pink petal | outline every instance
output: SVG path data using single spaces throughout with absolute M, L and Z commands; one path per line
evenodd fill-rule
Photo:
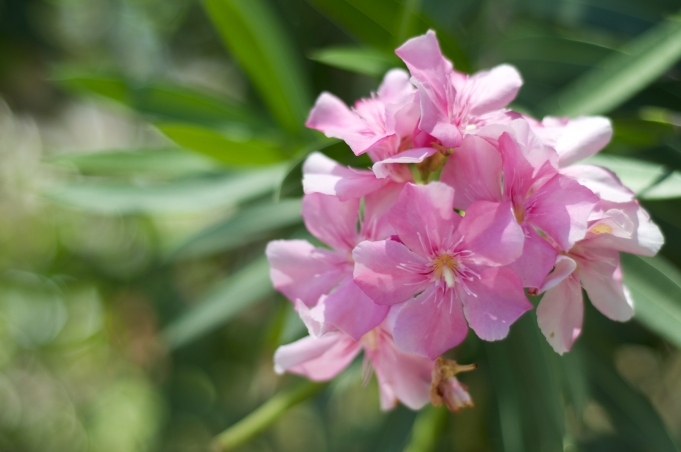
M 325 92 L 320 95 L 311 111 L 306 123 L 307 127 L 323 132 L 327 137 L 338 138 L 346 141 L 355 154 L 359 155 L 385 137 L 384 134 L 377 134 L 368 129 L 367 124 L 358 115 L 353 112 L 338 98 L 330 93 Z
M 380 100 L 388 104 L 398 104 L 403 102 L 408 97 L 414 94 L 415 90 L 414 86 L 410 82 L 410 75 L 405 71 L 401 69 L 392 69 L 386 73 L 378 89 L 377 93 Z
M 306 337 L 295 342 L 278 348 L 274 355 L 275 371 L 280 374 L 285 372 L 289 372 L 305 376 L 314 381 L 325 381 L 333 378 L 350 364 L 361 349 L 360 345 L 345 334 L 338 332 L 332 332 L 318 338 Z
M 577 263 L 570 257 L 563 255 L 558 255 L 553 271 L 546 277 L 540 288 L 540 292 L 545 292 L 555 287 L 568 277 L 573 274 L 577 267 Z
M 562 175 L 558 174 L 538 189 L 537 193 L 528 200 L 525 204 L 530 212 L 526 219 L 528 223 L 538 228 L 556 242 L 563 251 L 569 250 L 573 244 L 585 236 L 587 229 L 587 221 L 592 210 L 598 201 L 597 197 L 587 188 L 581 185 L 572 179 Z
M 375 304 L 372 300 L 359 289 L 352 279 L 348 277 L 335 291 L 325 298 L 323 306 L 323 315 L 324 321 L 329 323 L 351 336 L 354 340 L 359 341 L 362 336 L 379 325 L 387 315 L 389 307 Z
M 440 182 L 432 182 L 427 185 L 417 185 L 409 183 L 405 185 L 396 203 L 388 215 L 388 220 L 394 227 L 400 239 L 410 250 L 426 256 L 441 248 L 445 240 L 449 239 L 453 231 L 458 225 L 460 218 L 453 210 L 454 189 Z
M 600 198 L 604 200 L 616 202 L 624 202 L 633 201 L 635 194 L 631 190 L 624 186 L 616 175 L 611 171 L 605 168 L 593 165 L 585 165 L 571 165 L 561 169 L 560 173 L 572 178 L 589 189 Z
M 521 227 L 517 222 L 512 211 L 510 202 L 500 203 L 495 203 L 484 201 L 477 201 L 469 206 L 464 217 L 461 221 L 457 234 L 463 235 L 463 242 L 456 248 L 473 252 L 469 260 L 478 264 L 494 266 L 508 265 L 517 259 L 522 253 L 525 236 Z
M 419 356 L 402 352 L 398 349 L 393 340 L 387 332 L 382 332 L 378 348 L 372 351 L 367 348 L 366 352 L 370 357 L 381 389 L 381 403 L 383 410 L 393 408 L 396 398 L 411 409 L 418 410 L 428 403 L 432 372 L 434 364 L 430 359 Z
M 481 200 L 496 202 L 502 201 L 502 164 L 500 152 L 484 139 L 473 135 L 466 135 L 460 147 L 456 149 L 448 159 L 442 171 L 440 180 L 454 188 L 454 207 L 465 210 L 473 202 Z
M 393 164 L 402 164 L 419 163 L 437 152 L 437 150 L 430 148 L 417 148 L 401 152 L 391 157 L 375 163 L 372 168 L 375 175 L 380 179 L 388 177 L 391 173 L 389 169 L 388 165 Z
M 572 345 L 581 332 L 583 317 L 583 304 L 581 288 L 576 275 L 572 275 L 544 294 L 537 309 L 537 316 L 539 327 L 554 350 L 561 355 L 571 349 Z
M 515 271 L 520 278 L 524 287 L 539 288 L 553 267 L 556 261 L 557 253 L 555 249 L 531 227 L 525 230 L 526 233 L 522 255 L 508 267 Z
M 362 197 L 379 189 L 391 181 L 377 179 L 373 172 L 369 170 L 360 170 L 344 166 L 316 151 L 307 158 L 303 166 L 303 189 L 306 194 L 319 193 L 338 197 L 342 201 Z
M 350 271 L 347 258 L 335 252 L 320 248 L 316 248 L 308 242 L 303 240 L 279 240 L 268 243 L 266 254 L 270 264 L 270 275 L 274 288 L 282 293 L 291 300 L 299 299 L 308 306 L 314 306 L 317 302 L 319 297 L 327 293 L 337 285 Z
M 354 273 L 354 280 L 358 287 L 376 303 L 383 305 L 390 305 L 404 302 L 423 290 L 430 284 L 429 278 L 426 274 L 428 261 L 417 254 L 412 252 L 404 245 L 394 240 L 382 240 L 384 241 L 372 242 L 366 241 L 359 244 L 353 251 L 353 258 L 355 262 Z
M 597 116 L 591 117 L 580 117 L 569 121 L 564 127 L 562 133 L 558 139 L 556 145 L 556 150 L 560 157 L 559 163 L 562 168 L 589 157 L 595 154 L 602 149 L 610 142 L 613 133 L 611 121 L 608 118 Z
M 365 197 L 364 210 L 364 217 L 360 229 L 360 237 L 365 240 L 377 241 L 386 239 L 395 234 L 394 229 L 388 220 L 387 214 L 394 205 L 398 198 L 404 184 L 390 183 L 383 188 Z
M 403 352 L 416 354 L 433 360 L 451 348 L 462 342 L 466 336 L 468 329 L 460 300 L 455 296 L 454 290 L 447 290 L 444 294 L 432 284 L 429 288 L 415 298 L 408 301 L 402 306 L 397 315 L 393 333 L 396 344 Z
M 344 202 L 335 197 L 316 193 L 304 195 L 302 205 L 302 215 L 308 231 L 319 240 L 340 252 L 350 253 L 358 241 L 357 225 L 360 205 L 359 199 L 348 200 Z
M 533 308 L 525 296 L 522 284 L 518 276 L 508 267 L 486 269 L 482 272 L 479 279 L 475 279 L 466 282 L 466 286 L 470 290 L 470 294 L 463 290 L 459 291 L 463 304 L 464 312 L 469 325 L 481 339 L 491 341 L 502 339 L 508 334 L 510 326 L 525 312 Z
M 470 99 L 470 114 L 475 115 L 480 115 L 498 109 L 506 107 L 516 96 L 523 83 L 523 81 L 517 69 L 510 65 L 504 64 L 496 67 L 488 71 L 481 71 L 470 77 L 466 84 L 472 85 Z
M 591 250 L 590 261 L 586 263 L 580 261 L 580 267 L 578 271 L 579 278 L 592 303 L 599 311 L 612 320 L 623 321 L 629 320 L 634 314 L 632 300 L 622 283 L 622 275 L 619 263 L 619 255 L 617 251 L 607 250 Z

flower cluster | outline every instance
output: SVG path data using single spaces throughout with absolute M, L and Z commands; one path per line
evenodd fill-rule
M 455 410 L 472 404 L 471 398 L 454 374 L 469 369 L 441 356 L 464 340 L 470 327 L 483 341 L 504 339 L 512 323 L 532 307 L 525 294 L 544 294 L 537 309 L 538 324 L 553 349 L 561 354 L 569 350 L 580 333 L 583 315 L 582 287 L 598 310 L 613 320 L 624 321 L 633 315 L 632 301 L 622 281 L 619 251 L 649 256 L 657 253 L 663 242 L 661 232 L 616 175 L 602 167 L 575 163 L 600 151 L 613 135 L 610 122 L 604 117 L 546 118 L 540 121 L 506 108 L 523 84 L 516 69 L 506 64 L 470 75 L 457 72 L 441 52 L 434 31 L 409 40 L 395 51 L 410 71 L 390 70 L 372 98 L 359 100 L 351 109 L 331 93 L 320 94 L 306 125 L 345 142 L 356 155 L 367 153 L 374 163 L 370 171 L 346 167 L 317 152 L 310 155 L 303 166 L 303 217 L 308 231 L 329 248 L 316 247 L 304 240 L 273 241 L 266 248 L 274 287 L 292 300 L 311 335 L 276 350 L 275 370 L 298 373 L 314 380 L 331 380 L 363 350 L 367 368 L 375 369 L 384 410 L 400 402 L 416 410 L 430 400 Z

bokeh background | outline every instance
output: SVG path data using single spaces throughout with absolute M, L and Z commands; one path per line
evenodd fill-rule
M 507 61 L 517 66 L 526 81 L 513 108 L 534 114 L 607 114 L 613 118 L 615 137 L 598 162 L 617 170 L 663 229 L 667 242 L 659 258 L 625 258 L 626 280 L 635 296 L 637 317 L 624 325 L 609 321 L 588 305 L 584 331 L 573 351 L 560 358 L 547 346 L 530 311 L 513 327 L 507 341 L 484 344 L 472 335 L 450 355 L 463 363 L 478 362 L 479 370 L 463 375 L 477 406 L 455 415 L 439 410 L 380 412 L 375 380 L 363 385 L 359 360 L 329 386 L 290 410 L 238 450 L 268 451 L 531 451 L 676 451 L 681 438 L 681 175 L 681 29 L 674 0 L 206 0 L 1 0 L 0 13 L 0 452 L 96 452 L 207 451 L 213 437 L 283 390 L 300 384 L 300 378 L 273 374 L 272 351 L 305 334 L 289 303 L 272 291 L 263 252 L 268 239 L 306 236 L 300 217 L 300 163 L 311 150 L 319 150 L 352 166 L 368 166 L 344 146 L 302 127 L 315 95 L 327 89 L 349 102 L 374 90 L 387 69 L 401 64 L 391 51 L 409 37 L 435 28 L 445 53 L 460 71 L 474 71 Z

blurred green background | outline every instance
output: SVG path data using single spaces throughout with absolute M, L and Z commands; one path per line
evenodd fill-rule
M 300 161 L 315 149 L 353 166 L 368 166 L 344 146 L 302 127 L 315 96 L 324 89 L 350 102 L 375 90 L 385 70 L 401 64 L 391 51 L 409 37 L 435 28 L 444 51 L 459 70 L 474 71 L 507 61 L 517 66 L 526 81 L 513 108 L 534 114 L 607 114 L 613 118 L 616 136 L 596 162 L 613 168 L 637 193 L 663 230 L 667 242 L 659 258 L 625 257 L 625 278 L 636 300 L 636 320 L 619 325 L 587 307 L 584 331 L 573 351 L 560 358 L 551 350 L 537 328 L 534 311 L 523 316 L 506 341 L 484 344 L 471 335 L 450 357 L 481 366 L 463 377 L 477 406 L 455 415 L 431 408 L 418 414 L 402 407 L 380 413 L 375 380 L 363 387 L 359 361 L 321 392 L 288 411 L 267 430 L 239 448 L 243 451 L 549 451 L 677 451 L 681 436 L 681 152 L 681 25 L 674 0 L 205 0 L 1 0 L 0 9 L 0 452 L 92 452 L 206 451 L 213 437 L 280 392 L 301 383 L 298 377 L 273 374 L 272 351 L 305 333 L 289 303 L 271 290 L 263 246 L 272 238 L 308 237 L 300 222 Z

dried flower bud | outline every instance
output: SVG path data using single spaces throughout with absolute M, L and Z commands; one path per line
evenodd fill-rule
M 444 358 L 440 356 L 437 360 L 432 375 L 432 381 L 430 391 L 430 397 L 431 403 L 435 406 L 440 406 L 445 404 L 450 411 L 457 412 L 466 407 L 473 407 L 474 404 L 466 386 L 459 382 L 455 375 L 461 372 L 473 370 L 477 368 L 477 364 L 465 365 L 460 365 L 455 361 Z

